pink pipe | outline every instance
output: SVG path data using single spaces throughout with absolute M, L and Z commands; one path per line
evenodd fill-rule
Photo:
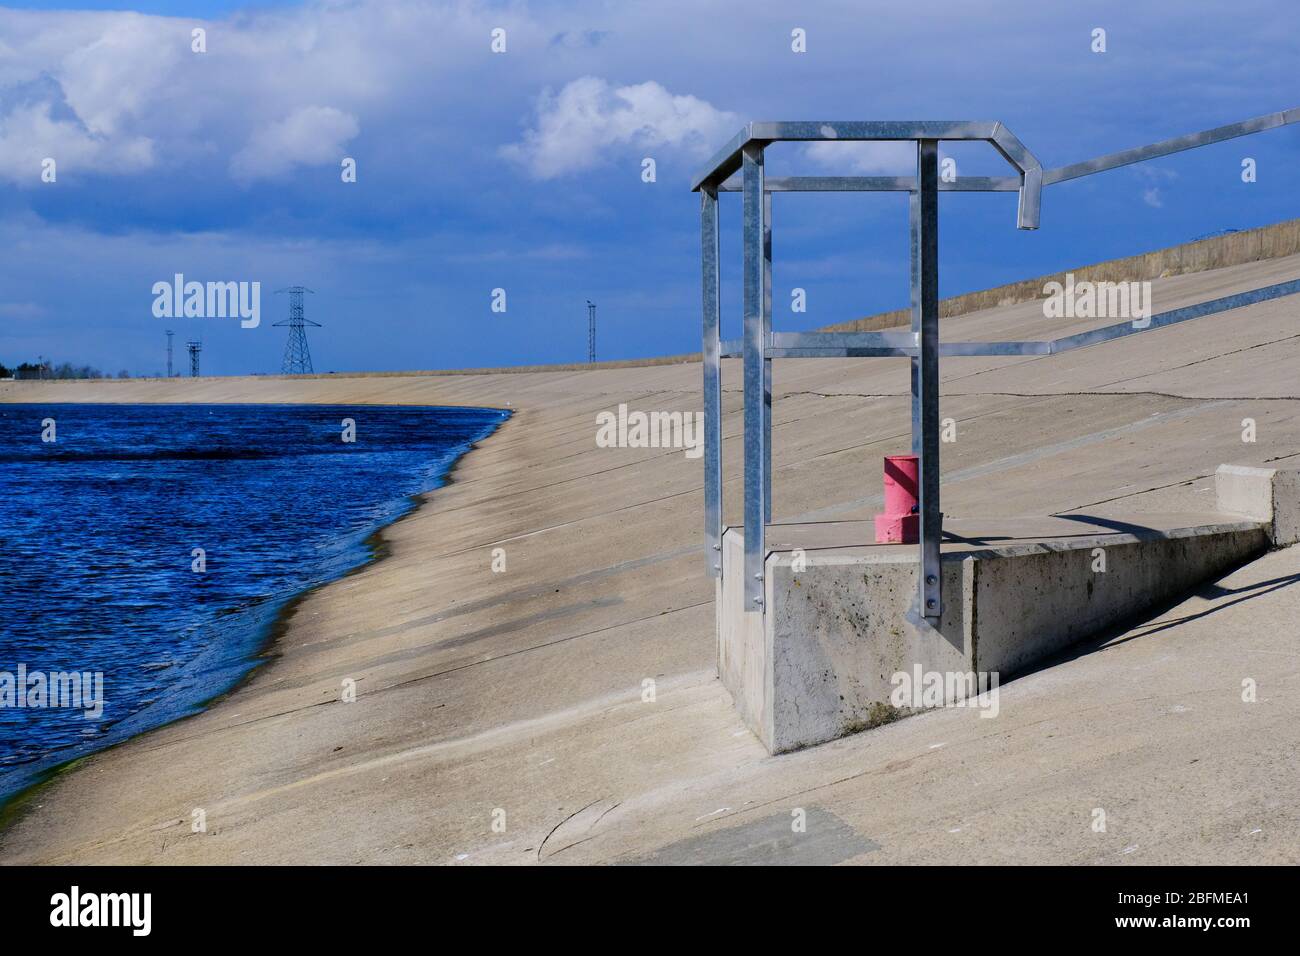
M 875 517 L 875 534 L 877 543 L 916 543 L 919 539 L 918 488 L 919 456 L 909 454 L 884 456 L 884 513 Z

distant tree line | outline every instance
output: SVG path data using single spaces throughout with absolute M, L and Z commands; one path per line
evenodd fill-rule
M 35 363 L 25 361 L 12 369 L 0 362 L 0 379 L 56 379 L 60 380 L 83 379 L 102 379 L 112 377 L 89 365 L 77 366 L 67 362 L 57 364 L 47 361 Z M 130 378 L 130 373 L 126 370 L 121 370 L 116 377 L 120 379 Z

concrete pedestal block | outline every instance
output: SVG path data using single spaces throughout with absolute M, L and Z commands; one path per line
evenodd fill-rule
M 767 537 L 774 549 L 766 559 L 765 612 L 745 612 L 743 589 L 743 529 L 729 528 L 723 538 L 723 577 L 718 586 L 718 671 L 744 721 L 772 754 L 790 751 L 873 727 L 912 712 L 890 701 L 902 674 L 940 674 L 950 688 L 990 674 L 999 683 L 1071 644 L 1166 601 L 1268 549 L 1269 536 L 1263 523 L 1202 515 L 1182 526 L 1147 527 L 1128 522 L 1102 520 L 1102 528 L 1071 518 L 1043 519 L 1060 537 L 1038 534 L 996 547 L 982 547 L 980 537 L 964 534 L 967 544 L 946 544 L 942 560 L 944 607 L 938 628 L 912 626 L 904 616 L 916 599 L 918 566 L 915 546 L 874 546 L 871 522 L 844 522 L 834 525 L 772 526 Z M 809 540 L 801 547 L 782 546 L 781 542 L 802 535 Z
M 1300 542 L 1300 470 L 1228 465 L 1220 465 L 1216 473 L 1217 505 L 1220 511 L 1244 516 L 1267 523 L 1271 542 L 1279 548 Z

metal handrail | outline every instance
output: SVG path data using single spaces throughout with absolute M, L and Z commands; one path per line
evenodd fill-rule
M 1042 186 L 1050 185 L 1266 130 L 1300 122 L 1300 108 L 1271 113 L 1206 131 L 1170 138 L 1156 143 L 1103 155 L 1092 159 L 1042 171 Z M 773 177 L 765 183 L 769 192 L 827 192 L 880 191 L 909 192 L 916 190 L 916 180 L 911 177 L 872 176 L 868 177 L 840 176 L 804 177 Z M 1022 185 L 1017 177 L 972 177 L 939 182 L 939 191 L 1018 191 Z M 743 188 L 738 178 L 732 177 L 715 187 L 721 192 L 739 192 Z M 692 189 L 697 191 L 708 176 L 702 172 L 693 179 Z
M 752 122 L 735 135 L 692 181 L 692 190 L 701 192 L 705 438 L 705 521 L 710 575 L 722 576 L 721 358 L 741 355 L 744 360 L 745 528 L 744 587 L 746 611 L 762 611 L 764 602 L 765 525 L 771 521 L 771 362 L 773 358 L 885 356 L 908 357 L 912 366 L 912 450 L 920 459 L 920 581 L 913 621 L 934 623 L 942 612 L 940 560 L 938 360 L 941 355 L 1050 355 L 1298 292 L 1300 281 L 1275 285 L 1163 313 L 1140 323 L 1122 323 L 1044 342 L 938 342 L 938 192 L 943 191 L 1018 191 L 1017 228 L 1038 228 L 1042 187 L 1300 121 L 1298 107 L 1044 171 L 1036 157 L 1001 123 L 980 121 L 862 122 Z M 910 196 L 912 330 L 908 333 L 773 333 L 771 326 L 771 208 L 773 192 L 904 191 Z M 913 141 L 917 148 L 916 177 L 765 177 L 764 149 L 779 141 Z M 744 338 L 724 344 L 720 338 L 719 192 L 743 191 Z M 958 177 L 950 182 L 939 181 L 936 145 L 945 140 L 988 141 L 1019 173 L 1018 177 Z

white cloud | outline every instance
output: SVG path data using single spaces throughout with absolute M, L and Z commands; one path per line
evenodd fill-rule
M 183 75 L 182 67 L 194 59 L 189 50 L 189 25 L 184 21 L 128 14 L 122 15 L 48 20 L 45 35 L 47 53 L 55 53 L 54 40 L 61 48 L 46 66 L 57 78 L 67 105 L 91 133 L 101 136 L 118 136 L 162 107 L 171 107 L 168 86 Z
M 557 95 L 548 89 L 539 96 L 535 127 L 526 130 L 521 141 L 501 148 L 502 155 L 523 165 L 534 179 L 549 179 L 595 167 L 610 159 L 612 153 L 626 147 L 648 150 L 664 148 L 705 155 L 738 129 L 739 118 L 691 95 L 674 95 L 655 81 L 615 88 L 604 78 L 585 76 L 567 83 Z
M 348 3 L 310 2 L 291 8 L 234 14 L 226 20 L 208 21 L 118 12 L 0 10 L 0 179 L 39 183 L 39 164 L 32 180 L 32 159 L 55 158 L 60 176 L 76 167 L 110 175 L 130 175 L 146 169 L 159 175 L 225 168 L 244 181 L 281 174 L 292 167 L 340 159 L 334 154 L 372 114 L 397 127 L 394 113 L 418 109 L 424 118 L 452 115 L 465 104 L 466 73 L 479 67 L 491 20 L 480 3 L 452 0 L 357 0 Z M 512 39 L 536 44 L 541 31 L 525 13 L 512 20 Z M 206 54 L 191 51 L 191 29 L 201 24 L 208 30 Z
M 40 184 L 40 162 L 47 157 L 56 161 L 59 177 L 86 171 L 114 174 L 135 173 L 154 167 L 157 142 L 149 128 L 166 109 L 168 75 L 174 73 L 180 43 L 171 43 L 171 35 L 180 33 L 176 21 L 130 14 L 0 11 L 0 32 L 6 37 L 0 61 L 0 176 L 22 185 Z
M 33 186 L 42 184 L 43 160 L 55 159 L 55 174 L 60 177 L 84 171 L 113 172 L 134 172 L 146 169 L 153 165 L 153 142 L 146 137 L 134 136 L 111 137 L 89 131 L 74 119 L 56 119 L 52 114 L 52 106 L 48 102 L 19 105 L 0 118 L 0 177 L 20 185 Z
M 359 125 L 355 116 L 331 107 L 310 106 L 298 109 L 282 119 L 271 122 L 254 131 L 248 142 L 232 159 L 230 165 L 232 176 L 242 181 L 277 177 L 300 165 L 315 166 L 341 162 L 346 143 L 359 133 Z

